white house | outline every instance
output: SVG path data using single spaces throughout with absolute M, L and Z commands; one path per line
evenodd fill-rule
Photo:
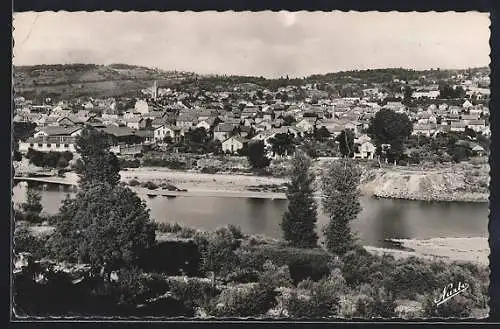
M 137 100 L 134 107 L 136 113 L 137 112 L 142 114 L 146 114 L 149 113 L 149 106 L 147 102 L 143 100 Z
M 229 138 L 232 134 L 236 127 L 235 126 L 231 124 L 221 123 L 216 126 L 214 130 L 214 140 L 218 140 L 222 142 Z
M 313 132 L 315 125 L 315 119 L 308 118 L 304 118 L 295 124 L 295 126 L 299 127 L 302 131 L 309 132 Z
M 355 144 L 355 147 L 358 151 L 354 153 L 354 157 L 356 158 L 367 159 L 373 159 L 375 154 L 376 148 L 370 141 L 366 141 L 361 144 Z
M 19 152 L 24 154 L 28 152 L 29 148 L 41 152 L 48 152 L 52 151 L 59 152 L 63 152 L 68 151 L 74 153 L 76 152 L 75 141 L 75 137 L 69 136 L 42 136 L 36 137 L 29 138 L 25 141 L 19 141 Z
M 180 136 L 181 129 L 177 127 L 175 127 L 165 124 L 162 125 L 154 129 L 153 134 L 154 140 L 157 141 L 163 141 L 166 137 L 170 137 L 173 141 L 177 140 Z
M 245 141 L 241 138 L 237 136 L 232 136 L 222 142 L 222 149 L 224 153 L 230 153 L 234 154 L 235 153 L 239 150 L 243 148 Z
M 142 118 L 129 118 L 131 119 L 126 119 L 125 122 L 126 126 L 132 129 L 136 129 L 137 130 L 142 129 L 146 127 L 146 120 Z

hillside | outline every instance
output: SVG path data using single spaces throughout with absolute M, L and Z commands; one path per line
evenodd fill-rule
M 137 66 L 121 64 L 102 65 L 86 64 L 69 64 L 67 65 L 52 65 L 18 66 L 13 67 L 14 75 L 13 83 L 15 95 L 30 98 L 47 97 L 68 98 L 85 96 L 100 97 L 123 96 L 135 96 L 138 90 L 151 86 L 154 80 L 158 81 L 158 87 L 167 87 L 195 74 L 160 70 Z

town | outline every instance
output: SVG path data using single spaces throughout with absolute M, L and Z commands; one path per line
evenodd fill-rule
M 389 69 L 342 72 L 298 78 L 267 79 L 260 77 L 199 75 L 185 72 L 170 72 L 121 64 L 105 65 L 70 64 L 14 67 L 13 149 L 15 241 L 14 291 L 17 313 L 42 316 L 58 314 L 208 318 L 252 316 L 259 318 L 349 318 L 483 317 L 487 312 L 488 253 L 482 233 L 485 221 L 480 218 L 488 199 L 489 111 L 489 68 L 424 71 Z M 456 237 L 422 240 L 407 235 L 403 212 L 432 236 L 442 233 L 442 215 L 477 238 Z M 441 292 L 451 278 L 470 284 L 469 290 L 436 308 L 434 292 Z M 73 186 L 72 194 L 62 201 L 63 186 Z M 351 222 L 362 220 L 364 224 L 351 233 Z M 386 200 L 394 202 L 388 212 Z
M 367 133 L 371 120 L 379 110 L 386 109 L 406 115 L 412 124 L 411 138 L 421 137 L 430 139 L 455 133 L 468 138 L 458 139 L 455 143 L 465 143 L 467 154 L 484 156 L 488 154 L 489 137 L 491 133 L 489 125 L 489 74 L 487 69 L 472 69 L 460 71 L 435 71 L 419 72 L 397 69 L 392 70 L 349 72 L 330 77 L 326 75 L 301 79 L 280 78 L 276 80 L 242 77 L 202 77 L 186 75 L 167 88 L 152 80 L 149 87 L 135 91 L 136 97 L 118 97 L 96 98 L 89 96 L 71 98 L 16 96 L 13 114 L 14 128 L 31 126 L 28 136 L 23 132 L 23 138 L 16 140 L 18 152 L 26 156 L 30 149 L 42 152 L 75 152 L 75 138 L 87 124 L 107 133 L 113 140 L 112 152 L 120 156 L 131 156 L 153 152 L 170 152 L 183 153 L 245 155 L 248 143 L 263 141 L 268 157 L 275 159 L 292 156 L 295 146 L 305 145 L 312 140 L 316 141 L 315 150 L 320 157 L 340 156 L 338 137 L 343 131 L 350 130 L 354 137 L 352 158 L 371 159 L 380 154 L 377 145 Z M 408 149 L 400 161 L 407 163 L 412 150 Z M 20 69 L 43 72 L 44 66 Z M 103 67 L 107 70 L 116 70 L 110 67 Z M 406 75 L 412 80 L 404 80 Z

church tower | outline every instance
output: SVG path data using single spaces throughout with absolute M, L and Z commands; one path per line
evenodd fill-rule
M 153 86 L 153 98 L 156 102 L 158 94 L 158 89 L 157 82 L 155 79 Z

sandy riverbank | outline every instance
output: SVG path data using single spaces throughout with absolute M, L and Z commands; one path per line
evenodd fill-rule
M 474 237 L 472 238 L 436 238 L 424 240 L 406 239 L 393 239 L 393 241 L 401 243 L 402 247 L 411 249 L 413 251 L 405 251 L 392 249 L 388 249 L 369 246 L 364 246 L 368 251 L 377 254 L 382 254 L 387 253 L 392 255 L 397 258 L 405 258 L 413 256 L 418 258 L 435 259 L 446 261 L 472 262 L 484 266 L 488 266 L 490 252 L 488 238 Z
M 464 165 L 455 165 L 449 168 L 431 169 L 407 169 L 399 167 L 380 169 L 369 169 L 364 172 L 360 186 L 361 195 L 385 198 L 426 201 L 475 202 L 487 203 L 489 196 L 487 185 L 489 179 L 487 165 L 480 169 L 469 168 Z M 280 178 L 231 173 L 207 174 L 191 171 L 176 171 L 165 168 L 151 167 L 142 167 L 125 170 L 120 172 L 122 182 L 127 183 L 134 179 L 142 183 L 150 181 L 156 184 L 169 183 L 188 191 L 184 196 L 195 195 L 250 197 L 257 195 L 261 198 L 283 198 L 285 190 L 276 188 L 287 182 L 287 178 Z M 78 180 L 76 173 L 66 173 L 65 181 L 76 184 Z
M 121 181 L 126 182 L 135 179 L 141 182 L 151 181 L 157 184 L 166 183 L 172 184 L 181 189 L 187 189 L 188 192 L 199 193 L 203 192 L 210 193 L 214 193 L 250 192 L 248 188 L 263 185 L 280 185 L 286 182 L 286 179 L 251 175 L 235 174 L 206 174 L 193 172 L 179 171 L 175 171 L 163 168 L 142 167 L 119 172 L 121 176 Z

